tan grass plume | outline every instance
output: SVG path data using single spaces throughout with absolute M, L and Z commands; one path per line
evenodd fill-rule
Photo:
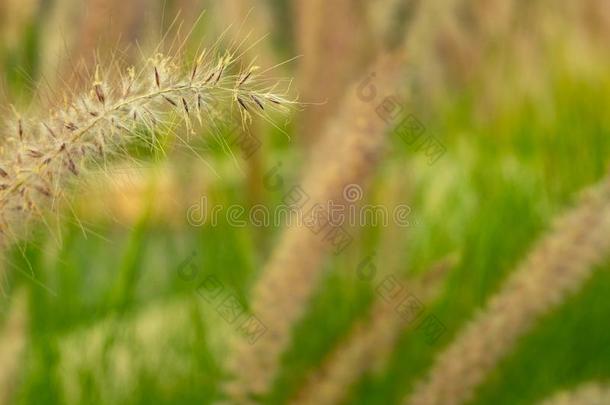
M 239 117 L 245 125 L 256 115 L 266 115 L 274 111 L 284 111 L 294 103 L 277 90 L 281 83 L 261 77 L 253 64 L 241 65 L 240 53 L 226 51 L 222 53 L 203 50 L 192 60 L 185 62 L 178 52 L 169 52 L 169 56 L 157 53 L 143 62 L 140 67 L 123 67 L 120 63 L 98 64 L 91 78 L 89 91 L 57 97 L 48 114 L 29 116 L 13 109 L 13 118 L 4 130 L 6 138 L 0 150 L 0 242 L 19 238 L 32 218 L 44 218 L 44 213 L 56 208 L 67 184 L 91 166 L 104 167 L 107 161 L 118 155 L 126 156 L 125 147 L 136 139 L 153 148 L 160 148 L 159 130 L 166 130 L 178 120 L 185 125 L 184 135 L 178 136 L 182 142 L 188 143 L 189 137 L 196 134 L 194 128 L 228 117 Z
M 264 269 L 252 292 L 251 311 L 269 329 L 253 346 L 243 342 L 237 345 L 228 367 L 235 378 L 225 388 L 233 403 L 247 403 L 255 400 L 269 390 L 277 372 L 281 355 L 290 342 L 292 325 L 303 315 L 311 295 L 321 275 L 322 263 L 329 249 L 329 242 L 324 240 L 323 233 L 316 233 L 304 225 L 291 221 L 293 225 L 286 229 L 269 262 Z M 309 196 L 309 201 L 324 205 L 331 201 L 348 206 L 343 194 L 344 188 L 351 184 L 362 184 L 370 174 L 380 157 L 385 141 L 388 125 L 380 119 L 375 110 L 376 105 L 358 97 L 355 87 L 346 98 L 337 119 L 329 128 L 320 146 L 313 155 L 312 164 L 308 165 L 300 186 Z M 375 84 L 380 95 L 391 95 L 400 84 L 404 58 L 402 52 L 382 55 L 370 68 L 377 72 L 379 79 Z M 334 158 L 325 159 L 331 152 Z
M 460 405 L 471 399 L 478 385 L 482 383 L 487 375 L 514 346 L 518 339 L 525 334 L 540 317 L 557 307 L 572 293 L 579 290 L 591 275 L 594 267 L 607 257 L 610 246 L 610 179 L 606 178 L 601 184 L 585 192 L 579 203 L 556 221 L 551 232 L 540 241 L 517 270 L 509 276 L 497 293 L 490 298 L 487 304 L 458 334 L 449 346 L 440 353 L 427 377 L 418 383 L 413 394 L 404 401 L 406 405 Z
M 395 299 L 389 302 L 378 296 L 373 303 L 368 317 L 356 323 L 345 339 L 341 340 L 327 357 L 323 364 L 311 374 L 296 396 L 290 403 L 294 405 L 327 405 L 345 403 L 351 388 L 366 373 L 381 362 L 385 362 L 393 350 L 399 338 L 404 331 L 414 326 L 413 320 L 403 318 L 396 310 L 396 304 Z M 437 263 L 424 277 L 414 280 L 402 280 L 401 285 L 405 287 L 412 295 L 425 304 L 435 299 L 439 294 L 445 279 L 446 270 L 453 266 L 452 259 Z
M 304 143 L 311 146 L 318 139 L 327 123 L 340 108 L 340 103 L 352 81 L 363 73 L 368 61 L 374 55 L 369 27 L 363 3 L 357 0 L 337 0 L 333 1 L 317 0 L 302 1 L 292 0 L 295 17 L 295 33 L 298 51 L 301 55 L 298 74 L 303 102 L 314 103 L 303 111 L 299 119 L 299 133 L 304 139 Z
M 0 370 L 0 405 L 6 405 L 14 403 L 14 397 L 21 374 L 24 361 L 23 359 L 27 346 L 28 327 L 27 322 L 27 299 L 28 297 L 24 289 L 16 292 L 13 296 L 7 318 L 0 326 L 0 359 L 2 359 Z

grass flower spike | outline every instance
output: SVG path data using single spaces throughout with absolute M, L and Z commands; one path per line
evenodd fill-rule
M 305 312 L 311 296 L 322 274 L 322 264 L 329 250 L 328 243 L 304 224 L 298 224 L 286 228 L 279 243 L 252 291 L 251 306 L 253 312 L 269 329 L 254 346 L 244 342 L 237 342 L 227 366 L 232 377 L 224 391 L 233 403 L 248 403 L 267 394 L 274 381 L 281 362 L 281 356 L 292 340 L 292 328 Z M 355 91 L 348 95 L 338 118 L 323 136 L 316 148 L 321 153 L 316 153 L 302 181 L 302 189 L 307 190 L 310 200 L 321 203 L 332 201 L 348 204 L 342 191 L 347 184 L 364 184 L 380 159 L 385 145 L 387 124 L 378 117 L 373 106 L 359 98 Z M 389 93 L 400 81 L 405 54 L 398 52 L 381 54 L 371 66 L 372 70 L 383 73 L 383 79 L 377 83 L 380 93 Z M 331 152 L 340 158 L 334 160 L 325 158 Z
M 119 63 L 113 63 L 106 69 L 97 65 L 89 91 L 64 97 L 59 106 L 51 109 L 48 115 L 41 117 L 26 117 L 14 111 L 15 118 L 7 130 L 7 136 L 0 151 L 0 232 L 3 243 L 21 236 L 30 218 L 42 216 L 64 193 L 64 187 L 70 178 L 78 177 L 93 162 L 103 165 L 109 157 L 120 153 L 128 143 L 138 138 L 153 148 L 161 146 L 155 134 L 175 116 L 184 123 L 189 135 L 195 134 L 195 124 L 212 126 L 226 115 L 239 115 L 245 126 L 253 115 L 269 116 L 272 111 L 284 111 L 294 102 L 275 92 L 281 82 L 270 83 L 256 74 L 257 68 L 251 65 L 244 69 L 240 69 L 239 55 L 229 52 L 219 57 L 203 51 L 191 63 L 181 64 L 179 55 L 154 54 L 138 72 L 135 67 L 121 68 Z
M 461 331 L 447 348 L 439 354 L 428 376 L 416 385 L 414 393 L 404 403 L 411 405 L 457 405 L 465 403 L 473 398 L 476 388 L 482 383 L 489 373 L 514 347 L 518 340 L 532 328 L 536 320 L 556 308 L 571 294 L 579 290 L 593 273 L 595 266 L 600 264 L 607 258 L 610 251 L 610 240 L 607 235 L 610 230 L 610 181 L 607 177 L 598 185 L 586 191 L 579 203 L 555 222 L 552 231 L 538 243 L 518 269 L 510 275 L 501 288 Z

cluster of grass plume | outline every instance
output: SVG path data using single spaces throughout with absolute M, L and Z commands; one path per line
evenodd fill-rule
M 322 202 L 329 201 L 346 203 L 341 193 L 347 184 L 366 184 L 382 157 L 389 127 L 377 114 L 374 105 L 358 97 L 356 88 L 370 72 L 376 72 L 376 91 L 381 96 L 395 95 L 397 85 L 403 81 L 406 64 L 404 44 L 402 38 L 395 44 L 384 44 L 377 49 L 355 38 L 368 38 L 364 7 L 356 2 L 343 0 L 335 4 L 301 3 L 295 4 L 299 24 L 297 36 L 302 51 L 308 56 L 318 55 L 308 61 L 301 61 L 301 86 L 308 91 L 302 97 L 312 101 L 322 93 L 334 98 L 322 109 L 310 110 L 301 118 L 306 125 L 299 130 L 311 141 L 316 139 L 311 149 L 311 159 L 304 171 L 302 186 L 312 201 Z M 252 312 L 270 329 L 253 347 L 241 341 L 237 344 L 228 366 L 232 378 L 224 390 L 233 403 L 246 403 L 259 401 L 269 393 L 278 371 L 281 356 L 289 345 L 293 326 L 302 316 L 319 281 L 328 250 L 321 238 L 305 226 L 290 226 L 284 232 L 270 259 L 253 288 L 251 299 Z M 347 15 L 346 26 L 327 23 L 330 14 Z M 372 55 L 373 61 L 367 64 L 360 63 Z M 330 10 L 328 16 L 315 6 Z M 355 28 L 353 21 L 360 21 L 363 26 Z M 342 42 L 345 46 L 334 48 Z M 341 57 L 336 56 L 340 49 Z
M 186 64 L 179 57 L 156 54 L 138 69 L 124 69 L 114 64 L 97 66 L 87 92 L 62 98 L 46 115 L 40 116 L 13 113 L 12 123 L 6 128 L 7 140 L 0 152 L 0 214 L 3 240 L 20 237 L 24 224 L 56 206 L 71 181 L 93 166 L 103 166 L 107 160 L 122 154 L 126 145 L 138 138 L 156 148 L 159 143 L 155 133 L 176 118 L 185 124 L 187 138 L 196 135 L 195 129 L 225 113 L 217 105 L 227 105 L 246 125 L 253 114 L 265 117 L 275 110 L 284 110 L 294 103 L 281 94 L 276 94 L 276 83 L 264 81 L 252 65 L 240 69 L 239 56 L 229 53 L 201 52 Z M 427 405 L 463 403 L 471 399 L 476 389 L 539 318 L 556 307 L 581 286 L 610 249 L 607 235 L 610 230 L 610 184 L 606 181 L 588 192 L 577 207 L 559 220 L 552 231 L 538 245 L 489 302 L 440 354 L 429 375 L 418 384 L 406 403 Z M 252 310 L 270 330 L 253 346 L 241 346 L 233 353 L 230 367 L 234 380 L 226 389 L 233 403 L 261 402 L 270 389 L 280 366 L 280 357 L 290 342 L 293 327 L 305 311 L 321 276 L 326 247 L 310 229 L 294 226 L 287 229 L 252 294 Z M 347 99 L 327 132 L 304 178 L 304 189 L 317 201 L 341 201 L 341 192 L 347 183 L 365 183 L 380 158 L 387 128 L 376 116 L 372 105 L 352 97 Z M 370 321 L 359 323 L 301 392 L 307 403 L 337 403 L 367 368 L 369 359 L 383 357 L 400 331 L 398 320 L 375 304 Z M 404 67 L 401 55 L 386 55 L 370 66 L 379 74 L 378 88 L 382 93 L 393 91 Z M 592 384 L 549 400 L 548 404 L 577 403 L 607 403 L 607 388 Z

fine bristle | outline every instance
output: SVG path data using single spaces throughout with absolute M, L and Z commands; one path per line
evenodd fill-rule
M 63 103 L 51 107 L 47 116 L 25 116 L 15 111 L 14 129 L 0 152 L 0 176 L 4 181 L 0 191 L 0 243 L 22 237 L 30 218 L 38 217 L 57 205 L 48 203 L 49 197 L 63 195 L 60 191 L 71 177 L 81 176 L 81 172 L 107 156 L 117 155 L 134 138 L 151 137 L 176 115 L 185 124 L 189 135 L 193 131 L 190 117 L 195 114 L 199 123 L 230 118 L 233 102 L 242 112 L 240 117 L 248 123 L 252 113 L 270 120 L 269 113 L 286 111 L 297 102 L 286 98 L 285 93 L 278 94 L 276 90 L 283 83 L 256 76 L 252 67 L 240 72 L 240 66 L 247 66 L 232 51 L 216 57 L 208 51 L 206 60 L 203 53 L 194 60 L 184 62 L 181 54 L 164 55 L 157 53 L 138 67 L 121 67 L 117 62 L 106 66 L 98 64 L 92 77 L 90 91 L 65 97 Z M 152 146 L 155 140 L 143 139 Z M 150 76 L 142 72 L 153 72 Z

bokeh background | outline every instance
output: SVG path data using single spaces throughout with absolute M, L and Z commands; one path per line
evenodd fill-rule
M 202 279 L 214 275 L 247 308 L 250 293 L 282 239 L 284 226 L 236 226 L 221 218 L 217 224 L 189 220 L 188 211 L 205 197 L 209 204 L 278 207 L 290 185 L 307 175 L 308 160 L 320 166 L 341 157 L 317 147 L 328 126 L 347 125 L 341 111 L 370 72 L 370 63 L 381 50 L 404 43 L 407 58 L 403 79 L 395 83 L 396 93 L 402 93 L 400 117 L 391 122 L 379 164 L 369 169 L 360 202 L 388 207 L 409 204 L 410 226 L 362 224 L 349 230 L 354 240 L 341 254 L 326 254 L 320 280 L 294 330 L 271 391 L 260 403 L 288 404 L 375 302 L 375 283 L 358 275 L 365 261 L 381 273 L 416 281 L 431 273 L 439 277 L 425 307 L 443 323 L 445 332 L 431 343 L 415 327 L 405 327 L 383 356 L 370 361 L 361 378 L 345 388 L 344 404 L 397 404 L 408 394 L 439 352 L 494 292 L 548 228 L 554 217 L 571 205 L 580 190 L 606 176 L 610 155 L 610 6 L 605 0 L 553 1 L 272 0 L 245 1 L 143 0 L 0 0 L 0 99 L 5 111 L 10 104 L 32 110 L 54 90 L 87 88 L 86 74 L 102 56 L 119 50 L 121 60 L 135 63 L 161 41 L 166 31 L 179 38 L 194 26 L 186 46 L 195 49 L 201 43 L 252 44 L 244 56 L 262 66 L 280 65 L 273 71 L 280 77 L 294 77 L 292 91 L 302 104 L 287 116 L 276 117 L 275 126 L 256 119 L 250 128 L 262 146 L 246 159 L 212 141 L 227 129 L 204 130 L 191 149 L 169 141 L 162 153 L 135 144 L 128 158 L 80 183 L 57 221 L 40 225 L 26 240 L 15 243 L 5 255 L 0 280 L 0 404 L 60 404 L 213 403 L 222 397 L 231 339 L 236 332 L 197 291 Z M 609 263 L 599 266 L 585 286 L 539 320 L 479 388 L 471 404 L 529 404 L 585 380 L 610 378 Z M 407 144 L 393 129 L 406 116 L 412 116 L 443 145 L 444 154 L 431 164 L 428 154 Z M 271 174 L 282 178 L 284 186 L 268 186 Z M 369 105 L 371 116 L 382 101 L 381 95 Z M 294 263 L 308 260 L 294 251 Z

